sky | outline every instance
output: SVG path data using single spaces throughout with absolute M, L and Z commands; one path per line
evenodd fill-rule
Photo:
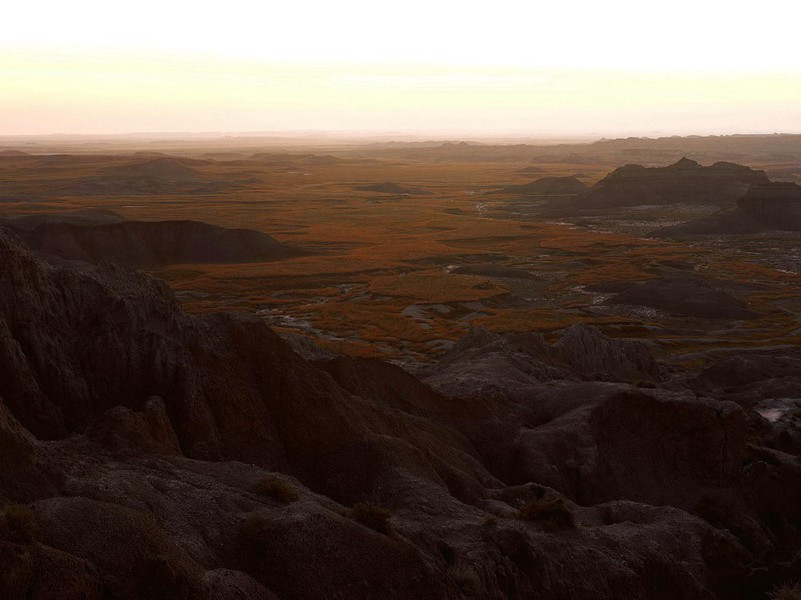
M 392 3 L 359 0 L 274 2 L 235 0 L 220 2 L 74 0 L 70 2 L 29 0 L 5 5 L 0 23 L 0 135 L 68 133 L 87 134 L 139 132 L 272 132 L 293 131 L 446 133 L 538 137 L 801 132 L 801 55 L 797 40 L 801 2 L 765 0 L 759 3 L 671 0 L 659 4 L 625 0 L 554 2 L 414 0 Z

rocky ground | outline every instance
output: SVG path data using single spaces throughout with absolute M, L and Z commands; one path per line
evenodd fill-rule
M 0 232 L 0 585 L 2 598 L 289 598 L 665 598 L 761 598 L 801 573 L 801 412 L 801 351 L 786 347 L 703 356 L 692 369 L 653 354 L 645 342 L 609 338 L 589 326 L 571 326 L 549 341 L 537 334 L 496 334 L 476 329 L 438 363 L 415 375 L 380 360 L 343 356 L 284 341 L 253 315 L 231 313 L 197 317 L 184 313 L 164 284 L 123 267 L 46 261 L 9 232 Z

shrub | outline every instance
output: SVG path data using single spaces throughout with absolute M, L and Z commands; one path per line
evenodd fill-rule
M 570 507 L 560 497 L 559 499 L 539 500 L 533 500 L 520 509 L 518 514 L 518 518 L 531 521 L 543 521 L 553 526 L 560 527 L 575 527 L 574 515 Z
M 355 521 L 373 530 L 386 535 L 390 535 L 392 531 L 390 520 L 391 516 L 390 511 L 385 508 L 376 505 L 372 503 L 367 502 L 365 503 L 357 503 L 351 508 L 350 515 Z
M 254 539 L 266 537 L 271 529 L 273 524 L 272 520 L 261 512 L 253 511 L 246 515 L 241 528 L 242 534 L 248 538 Z
M 275 477 L 266 477 L 257 482 L 252 491 L 260 495 L 266 496 L 283 503 L 290 503 L 298 500 L 298 494 L 291 486 L 282 480 Z
M 28 544 L 33 541 L 35 534 L 35 517 L 33 512 L 28 508 L 22 505 L 10 504 L 5 507 L 0 518 L 0 537 L 15 543 Z
M 483 522 L 482 521 L 482 526 L 487 527 L 496 527 L 498 523 L 498 522 L 497 518 L 493 516 L 488 516 L 490 517 L 485 518 Z
M 771 600 L 801 600 L 801 585 L 795 584 L 786 584 L 775 589 L 771 595 Z
M 467 596 L 472 596 L 477 594 L 480 590 L 481 586 L 481 582 L 480 578 L 473 567 L 463 563 L 459 563 L 449 568 L 448 571 L 463 594 Z
M 273 522 L 269 517 L 258 511 L 254 511 L 247 514 L 241 524 L 239 531 L 239 541 L 243 551 L 252 556 L 258 556 L 269 548 L 271 539 L 274 535 Z

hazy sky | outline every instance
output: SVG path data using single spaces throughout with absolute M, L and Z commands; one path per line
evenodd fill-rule
M 0 134 L 97 133 L 144 131 L 231 131 L 331 130 L 492 133 L 532 136 L 760 132 L 801 132 L 801 57 L 797 31 L 801 18 L 801 2 L 766 0 L 755 4 L 712 0 L 552 2 L 381 1 L 271 2 L 93 1 L 26 1 L 4 6 L 0 25 Z

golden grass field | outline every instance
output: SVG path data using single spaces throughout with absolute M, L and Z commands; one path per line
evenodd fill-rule
M 410 160 L 348 158 L 325 165 L 301 159 L 205 161 L 188 165 L 218 186 L 210 193 L 95 193 L 88 195 L 57 191 L 64 183 L 143 157 L 81 156 L 33 168 L 24 159 L 2 158 L 0 172 L 10 192 L 0 207 L 2 215 L 93 207 L 109 208 L 129 219 L 148 220 L 194 219 L 229 227 L 256 229 L 309 252 L 304 256 L 275 262 L 215 265 L 173 265 L 153 271 L 168 282 L 188 311 L 246 310 L 259 312 L 274 327 L 313 336 L 332 348 L 356 354 L 397 359 L 428 360 L 475 325 L 497 330 L 550 331 L 577 322 L 591 322 L 614 334 L 658 338 L 671 350 L 686 352 L 703 347 L 710 338 L 718 345 L 778 344 L 799 342 L 798 275 L 783 272 L 715 246 L 644 239 L 620 233 L 599 232 L 545 220 L 507 218 L 492 209 L 505 199 L 485 191 L 547 175 L 580 175 L 589 186 L 617 165 L 539 164 L 545 173 L 532 176 L 517 172 L 530 162 L 422 162 Z M 693 265 L 697 273 L 765 286 L 738 294 L 760 317 L 736 324 L 597 309 L 598 295 L 585 292 L 583 286 L 605 282 L 647 280 L 667 271 L 664 262 L 679 261 Z M 533 274 L 530 280 L 451 273 L 453 265 L 492 264 L 523 269 Z M 387 181 L 429 191 L 430 195 L 397 196 L 353 189 L 367 184 Z M 12 197 L 22 189 L 37 201 L 17 201 Z

